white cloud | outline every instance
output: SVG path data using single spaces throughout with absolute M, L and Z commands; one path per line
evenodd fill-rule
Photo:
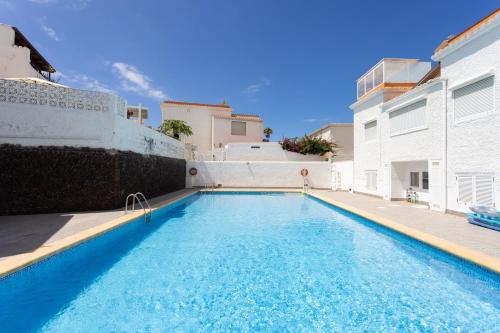
M 52 28 L 48 26 L 44 23 L 42 23 L 41 26 L 42 30 L 44 30 L 50 38 L 56 41 L 58 41 L 60 40 L 55 30 Z
M 134 92 L 140 95 L 146 96 L 155 99 L 159 100 L 163 100 L 168 99 L 168 96 L 162 91 L 151 86 L 151 79 L 147 76 L 139 71 L 135 66 L 126 63 L 120 62 L 114 62 L 111 66 L 116 74 L 118 75 L 120 80 L 121 86 L 124 90 Z
M 301 121 L 311 123 L 320 121 L 320 119 L 314 118 L 306 118 L 308 119 L 304 119 Z
M 61 3 L 65 8 L 67 8 L 77 10 L 83 9 L 87 7 L 91 4 L 92 0 L 63 0 L 65 1 L 57 0 L 28 0 L 31 2 L 35 4 L 42 5 L 52 5 Z
M 109 89 L 107 85 L 94 78 L 89 76 L 85 74 L 71 72 L 70 74 L 66 74 L 59 71 L 56 73 L 55 80 L 57 81 L 62 80 L 61 84 L 69 83 L 73 86 L 80 89 L 97 91 L 106 92 L 113 92 L 113 90 Z M 59 74 L 59 76 L 56 75 Z
M 264 87 L 269 86 L 271 85 L 271 81 L 269 79 L 265 78 L 262 78 L 258 83 L 252 84 L 246 87 L 243 91 L 243 93 L 249 95 L 254 96 Z

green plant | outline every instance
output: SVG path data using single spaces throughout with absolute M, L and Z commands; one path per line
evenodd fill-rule
M 263 132 L 264 132 L 266 139 L 269 141 L 271 134 L 273 134 L 273 130 L 272 129 L 268 127 L 269 128 L 265 128 Z
M 189 136 L 193 135 L 192 129 L 185 121 L 179 120 L 164 120 L 160 128 L 160 132 L 167 135 L 174 137 L 174 138 L 179 140 L 181 134 L 186 135 L 184 136 Z
M 306 135 L 299 139 L 295 138 L 286 138 L 282 141 L 280 143 L 283 149 L 288 151 L 295 152 L 306 155 L 307 154 L 319 155 L 321 156 L 328 152 L 333 152 L 334 148 L 337 148 L 336 144 L 326 140 L 312 137 Z

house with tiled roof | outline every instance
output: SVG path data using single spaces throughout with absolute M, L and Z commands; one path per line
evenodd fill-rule
M 354 114 L 354 191 L 381 197 L 387 200 L 409 200 L 427 205 L 431 209 L 439 211 L 467 212 L 469 207 L 475 205 L 500 206 L 500 87 L 499 78 L 500 72 L 500 9 L 490 14 L 462 32 L 447 39 L 438 46 L 432 57 L 435 63 L 410 59 L 383 59 L 357 80 L 357 99 L 350 107 Z
M 262 142 L 263 123 L 262 119 L 257 115 L 233 113 L 233 109 L 226 103 L 216 104 L 195 103 L 175 101 L 163 101 L 161 105 L 162 116 L 163 120 L 184 120 L 192 129 L 193 135 L 187 137 L 181 135 L 181 140 L 186 143 L 194 146 L 197 152 L 205 156 L 212 156 L 223 148 L 229 143 L 254 142 Z

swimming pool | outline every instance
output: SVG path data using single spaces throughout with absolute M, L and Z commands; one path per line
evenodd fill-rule
M 229 331 L 412 331 L 500 331 L 500 276 L 378 226 L 369 221 L 309 197 L 298 194 L 244 193 L 195 194 L 154 213 L 151 223 L 145 223 L 140 219 L 20 271 L 0 280 L 0 325 L 2 332 L 29 331 L 60 332 Z

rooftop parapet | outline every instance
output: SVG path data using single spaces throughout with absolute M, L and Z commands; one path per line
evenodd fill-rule
M 431 62 L 424 62 L 414 59 L 384 58 L 357 80 L 357 99 L 362 98 L 371 92 L 385 86 L 398 87 L 398 83 L 402 86 L 410 84 L 414 84 L 420 80 L 431 68 Z

